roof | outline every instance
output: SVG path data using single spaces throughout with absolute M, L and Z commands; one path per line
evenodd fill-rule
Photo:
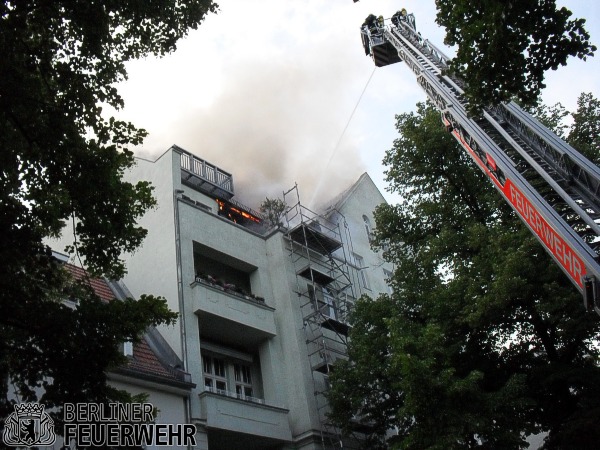
M 67 262 L 64 266 L 71 275 L 77 280 L 87 280 L 89 286 L 93 289 L 94 293 L 104 301 L 110 301 L 115 299 L 115 295 L 109 286 L 105 279 L 97 278 L 91 278 L 88 274 L 84 269 L 68 263 Z
M 134 345 L 133 356 L 129 359 L 128 368 L 137 370 L 144 373 L 161 376 L 170 377 L 171 373 L 161 364 L 156 355 L 152 350 L 144 338 L 142 340 Z
M 368 182 L 379 192 L 376 186 L 367 172 L 364 172 L 353 184 L 332 199 L 326 204 L 324 209 L 326 214 L 336 210 L 340 211 L 349 198 L 350 198 L 359 187 L 363 183 Z M 383 196 L 381 197 L 385 203 Z
M 157 355 L 152 349 L 148 342 L 150 336 L 146 335 L 139 341 L 133 345 L 133 356 L 128 356 L 128 361 L 126 365 L 118 368 L 114 372 L 132 376 L 136 378 L 139 378 L 167 384 L 190 388 L 195 385 L 191 382 L 191 376 L 187 373 L 179 369 L 168 367 L 162 363 Z
M 128 362 L 114 371 L 138 378 L 149 379 L 159 382 L 187 387 L 192 387 L 190 374 L 162 362 L 158 351 L 153 350 L 149 342 L 156 340 L 158 332 L 154 330 L 146 333 L 141 340 L 133 345 L 133 355 L 128 357 Z M 115 282 L 109 281 L 103 278 L 91 278 L 86 270 L 66 262 L 64 266 L 76 280 L 85 280 L 100 299 L 107 302 L 119 299 L 123 300 L 124 286 L 117 287 Z M 164 346 L 166 342 L 160 342 L 159 346 Z

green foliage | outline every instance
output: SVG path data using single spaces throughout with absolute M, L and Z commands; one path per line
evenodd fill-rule
M 460 0 L 436 0 L 438 12 L 436 22 L 446 29 L 445 44 L 457 46 L 456 56 L 451 63 L 452 69 L 468 82 L 466 96 L 473 110 L 517 98 L 524 104 L 534 104 L 545 84 L 544 73 L 550 69 L 555 70 L 561 65 L 566 65 L 569 55 L 584 59 L 593 55 L 597 47 L 591 44 L 589 33 L 584 29 L 585 19 L 570 19 L 572 13 L 564 7 L 557 8 L 555 0 L 482 1 Z
M 569 127 L 565 122 L 565 120 L 570 114 L 560 102 L 552 106 L 550 106 L 543 104 L 539 104 L 534 107 L 526 108 L 528 112 L 534 116 L 546 127 L 554 131 L 555 134 L 563 139 L 566 139 L 566 134 Z
M 101 2 L 50 0 L 14 2 L 6 0 L 0 3 L 0 166 L 0 262 L 0 380 L 13 379 L 24 400 L 35 400 L 37 393 L 31 388 L 42 386 L 47 390 L 42 400 L 50 407 L 69 401 L 100 401 L 116 393 L 105 385 L 105 370 L 119 363 L 118 343 L 128 339 L 136 340 L 150 324 L 173 323 L 175 315 L 167 309 L 164 298 L 144 297 L 137 301 L 103 303 L 82 283 L 74 287 L 43 245 L 43 239 L 59 235 L 65 223 L 77 217 L 76 232 L 79 252 L 93 273 L 118 278 L 126 271 L 119 254 L 137 249 L 147 233 L 135 221 L 155 204 L 151 186 L 145 182 L 134 184 L 123 181 L 122 174 L 135 163 L 129 146 L 140 144 L 147 133 L 131 124 L 101 115 L 103 104 L 119 109 L 124 105 L 114 85 L 126 78 L 125 61 L 152 54 L 163 55 L 174 50 L 177 41 L 199 25 L 207 13 L 216 11 L 216 5 L 211 0 L 105 1 Z M 79 308 L 66 308 L 60 301 L 73 289 L 78 292 Z M 6 397 L 8 386 L 4 381 L 0 388 L 0 417 L 10 410 Z
M 287 206 L 285 202 L 281 199 L 270 199 L 267 197 L 260 205 L 260 211 L 265 217 L 269 224 L 273 227 L 277 227 L 281 225 L 281 220 L 286 210 Z
M 553 131 L 586 157 L 596 164 L 600 164 L 600 101 L 594 97 L 592 93 L 583 93 L 578 97 L 577 104 L 577 110 L 574 112 L 569 112 L 559 103 L 549 107 L 540 103 L 534 107 L 527 108 L 529 112 L 535 116 L 547 127 Z
M 582 93 L 578 99 L 577 104 L 577 111 L 572 114 L 574 122 L 570 129 L 569 135 L 567 141 L 574 147 L 596 164 L 600 166 L 600 101 L 590 93 Z
M 207 12 L 216 10 L 210 0 L 160 0 L 151 2 L 124 1 L 102 2 L 76 1 L 4 2 L 0 6 L 0 52 L 3 62 L 0 68 L 0 135 L 2 175 L 0 189 L 3 218 L 0 231 L 7 238 L 7 252 L 18 240 L 25 254 L 38 253 L 41 238 L 58 234 L 65 220 L 74 214 L 79 220 L 77 228 L 82 253 L 90 269 L 117 277 L 125 271 L 118 259 L 121 250 L 131 251 L 141 243 L 146 231 L 135 225 L 135 219 L 154 204 L 149 185 L 143 181 L 134 186 L 121 180 L 122 173 L 133 164 L 133 155 L 126 147 L 141 143 L 146 131 L 135 128 L 132 124 L 101 116 L 102 103 L 119 109 L 124 103 L 113 85 L 126 78 L 125 61 L 151 54 L 163 55 L 175 49 L 177 40 L 196 28 Z
M 368 448 L 376 449 L 388 430 L 395 425 L 394 417 L 397 406 L 403 397 L 397 386 L 394 368 L 392 362 L 390 344 L 388 339 L 389 329 L 388 323 L 394 304 L 388 297 L 382 297 L 379 302 L 372 302 L 367 299 L 357 302 L 352 321 L 354 327 L 350 361 L 339 360 L 334 371 L 330 374 L 331 388 L 328 394 L 328 400 L 335 414 L 336 421 L 340 423 L 346 434 L 351 434 L 355 424 L 354 414 L 359 411 L 361 423 L 374 427 L 368 443 Z M 352 395 L 347 395 L 349 386 L 353 387 Z
M 149 326 L 161 324 L 175 324 L 178 314 L 169 311 L 165 299 L 142 295 L 138 301 L 131 300 L 104 302 L 97 297 L 86 282 L 75 282 L 59 267 L 57 273 L 63 280 L 56 280 L 50 285 L 35 287 L 36 292 L 46 291 L 44 296 L 39 298 L 32 309 L 32 303 L 8 304 L 4 311 L 7 315 L 0 336 L 2 344 L 2 360 L 13 385 L 18 389 L 22 401 L 42 401 L 47 408 L 56 407 L 61 408 L 65 402 L 104 402 L 107 398 L 124 399 L 128 397 L 106 385 L 106 370 L 117 367 L 126 361 L 119 349 L 119 344 L 128 340 L 137 341 Z M 66 293 L 78 302 L 77 308 L 71 308 L 63 303 Z M 41 386 L 45 389 L 42 395 L 35 388 Z M 33 310 L 24 312 L 25 307 Z M 57 413 L 57 421 L 61 418 Z
M 392 282 L 395 294 L 359 300 L 352 318 L 348 362 L 338 363 L 331 375 L 332 419 L 349 430 L 354 413 L 373 426 L 371 438 L 384 445 L 384 429 L 398 429 L 398 433 L 386 442 L 390 447 L 403 449 L 526 448 L 525 435 L 541 431 L 550 432 L 545 448 L 594 448 L 600 435 L 588 425 L 600 417 L 598 350 L 592 342 L 600 330 L 598 318 L 585 312 L 579 295 L 559 269 L 461 149 L 443 129 L 434 108 L 420 104 L 416 113 L 397 116 L 399 137 L 385 157 L 390 188 L 405 199 L 401 204 L 380 206 L 376 211 L 376 240 L 390 245 L 384 256 L 396 266 Z M 575 438 L 576 446 L 564 445 Z

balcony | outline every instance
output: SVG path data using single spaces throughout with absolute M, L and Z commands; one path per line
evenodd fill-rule
M 256 404 L 262 405 L 266 405 L 265 400 L 260 398 L 248 396 L 225 390 L 218 389 L 214 388 L 205 387 L 205 392 L 215 394 L 222 396 L 233 398 Z
M 187 185 L 213 197 L 228 199 L 234 196 L 232 175 L 182 149 L 176 146 L 175 147 L 180 156 L 181 177 L 182 183 Z
M 241 299 L 254 302 L 260 305 L 265 305 L 265 301 L 262 297 L 246 292 L 243 288 L 239 288 L 234 285 L 226 283 L 216 279 L 209 275 L 197 275 L 195 280 L 196 282 L 225 292 Z
M 268 307 L 260 297 L 253 297 L 229 290 L 225 287 L 211 284 L 200 279 L 191 284 L 193 295 L 193 310 L 198 317 L 201 337 L 222 343 L 224 345 L 233 345 L 238 347 L 251 349 L 255 348 L 264 341 L 276 335 L 276 329 L 274 317 L 274 308 Z
M 207 428 L 234 432 L 282 442 L 291 440 L 291 434 L 288 419 L 288 410 L 284 408 L 267 404 L 264 400 L 251 397 L 240 398 L 236 393 L 219 390 L 207 390 L 199 394 L 201 406 L 201 419 L 205 421 Z

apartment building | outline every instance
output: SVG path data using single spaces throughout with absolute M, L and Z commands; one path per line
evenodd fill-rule
M 368 175 L 364 174 L 346 191 L 332 194 L 331 200 L 316 212 L 301 205 L 298 185 L 282 194 L 288 208 L 279 226 L 270 226 L 258 212 L 236 201 L 232 174 L 174 145 L 154 161 L 139 159 L 135 168 L 126 175 L 130 180 L 149 180 L 154 185 L 158 206 L 144 216 L 141 223 L 149 232 L 140 250 L 126 257 L 128 273 L 124 281 L 134 296 L 149 293 L 165 296 L 171 309 L 180 312 L 179 325 L 172 327 L 161 327 L 160 332 L 182 361 L 184 371 L 190 374 L 195 387 L 191 388 L 185 407 L 185 423 L 195 423 L 197 449 L 221 450 L 320 449 L 353 447 L 353 439 L 342 435 L 326 421 L 327 405 L 324 394 L 327 390 L 329 369 L 336 359 L 345 357 L 348 329 L 347 316 L 355 300 L 362 294 L 373 296 L 389 291 L 385 281 L 393 269 L 370 247 L 374 208 L 385 200 Z M 270 198 L 283 197 L 278 192 Z

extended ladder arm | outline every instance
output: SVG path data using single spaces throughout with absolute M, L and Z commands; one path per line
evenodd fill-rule
M 468 114 L 464 97 L 464 82 L 449 72 L 449 58 L 417 32 L 413 15 L 402 11 L 392 17 L 391 24 L 383 25 L 379 22 L 363 25 L 361 31 L 365 52 L 371 56 L 378 67 L 404 61 L 417 77 L 418 83 L 441 112 L 443 123 L 503 196 L 583 295 L 586 308 L 600 313 L 600 186 L 600 169 L 513 102 L 485 109 L 481 117 L 473 118 Z

